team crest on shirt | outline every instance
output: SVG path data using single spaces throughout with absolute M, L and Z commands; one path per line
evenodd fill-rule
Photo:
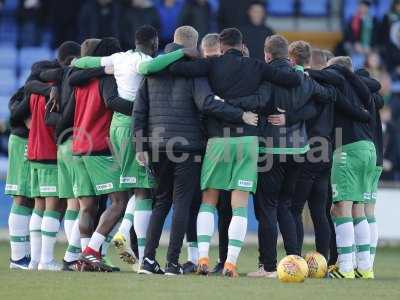
M 245 180 L 239 180 L 238 182 L 238 186 L 241 187 L 249 188 L 253 187 L 253 181 Z
M 120 183 L 123 184 L 133 184 L 137 183 L 137 178 L 135 177 L 120 177 Z
M 113 183 L 109 182 L 111 183 L 108 183 L 96 185 L 96 189 L 99 191 L 101 191 L 108 190 L 113 188 Z

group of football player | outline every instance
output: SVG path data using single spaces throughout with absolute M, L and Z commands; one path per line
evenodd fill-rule
M 267 37 L 264 44 L 265 62 L 252 58 L 244 44 L 241 32 L 235 28 L 224 29 L 220 34 L 207 34 L 199 44 L 197 31 L 188 25 L 177 28 L 172 42 L 165 47 L 164 54 L 158 56 L 158 32 L 150 26 L 142 26 L 135 34 L 135 48 L 123 53 L 116 38 L 87 39 L 80 45 L 69 40 L 59 47 L 56 60 L 34 62 L 27 82 L 9 99 L 10 117 L 9 162 L 6 193 L 14 198 L 9 220 L 12 269 L 59 271 L 118 271 L 107 256 L 109 244 L 113 243 L 123 261 L 134 266 L 138 273 L 175 275 L 196 273 L 200 275 L 215 273 L 238 278 L 237 261 L 246 236 L 249 200 L 253 202 L 258 225 L 259 268 L 247 276 L 276 278 L 278 225 L 287 255 L 301 255 L 304 235 L 302 218 L 304 205 L 308 203 L 314 227 L 316 250 L 328 259 L 330 278 L 374 278 L 373 267 L 378 235 L 374 211 L 378 182 L 382 167 L 382 130 L 379 114 L 384 102 L 379 93 L 381 86 L 366 70 L 354 71 L 350 57 L 333 57 L 329 51 L 313 48 L 305 41 L 288 42 L 281 34 Z M 156 255 L 166 218 L 173 207 L 165 269 L 157 262 Z M 68 246 L 61 265 L 54 257 L 56 239 L 63 219 Z M 214 219 L 218 214 L 219 258 L 215 268 L 210 267 L 209 248 L 215 228 Z M 185 235 L 187 244 L 187 262 L 181 265 L 179 259 Z

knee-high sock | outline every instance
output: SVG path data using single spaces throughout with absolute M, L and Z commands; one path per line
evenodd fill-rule
M 89 245 L 90 239 L 89 237 L 81 237 L 81 248 L 83 252 L 88 245 Z
M 337 244 L 338 258 L 339 270 L 343 272 L 349 272 L 353 270 L 353 245 L 355 242 L 354 236 L 354 232 L 353 219 L 350 217 L 335 217 L 336 233 L 336 240 Z
M 229 238 L 227 259 L 226 262 L 236 265 L 238 257 L 240 253 L 246 235 L 248 219 L 247 218 L 247 207 L 241 207 L 237 208 L 232 208 L 232 219 L 229 227 L 228 234 Z
M 68 243 L 69 242 L 72 230 L 73 227 L 76 219 L 77 219 L 79 212 L 80 211 L 72 210 L 66 210 L 64 218 L 64 228 L 67 239 Z
M 113 228 L 110 233 L 106 236 L 106 238 L 101 247 L 101 252 L 102 256 L 106 256 L 107 255 L 109 246 L 113 238 L 121 224 L 121 222 L 118 222 Z
M 32 209 L 24 206 L 18 205 L 14 203 L 11 209 L 8 221 L 9 229 L 10 240 L 11 252 L 11 259 L 15 261 L 19 260 L 23 258 L 28 255 L 27 248 L 27 244 L 29 244 L 29 227 L 30 217 L 32 213 Z
M 373 267 L 374 263 L 375 256 L 378 243 L 379 236 L 378 233 L 378 226 L 375 217 L 368 217 L 367 220 L 369 225 L 370 231 L 370 250 L 371 258 L 370 256 L 371 262 L 371 267 Z
M 153 202 L 152 199 L 136 199 L 134 215 L 134 227 L 137 238 L 139 257 L 139 262 L 141 262 L 143 258 L 146 241 L 146 235 L 151 215 L 152 211 L 152 206 Z
M 48 263 L 54 260 L 54 248 L 56 241 L 56 237 L 60 227 L 60 221 L 59 221 L 61 214 L 56 211 L 49 211 L 47 209 L 44 213 L 43 219 L 41 227 L 42 233 L 42 243 L 41 256 L 40 263 Z
M 357 268 L 362 271 L 368 270 L 371 268 L 370 251 L 370 229 L 366 217 L 354 218 L 354 230 L 355 236 L 356 254 Z
M 100 252 L 100 248 L 104 242 L 106 238 L 107 237 L 101 234 L 96 231 L 95 231 L 90 239 L 88 246 L 90 248 L 98 252 Z
M 204 258 L 209 258 L 209 249 L 212 236 L 214 232 L 214 216 L 216 212 L 216 207 L 208 204 L 202 203 L 200 207 L 199 213 L 197 219 L 197 239 L 198 243 L 199 259 Z
M 64 259 L 67 262 L 72 262 L 78 260 L 81 253 L 80 235 L 79 226 L 79 219 L 76 219 L 72 228 L 68 246 L 65 254 Z
M 196 264 L 198 263 L 199 253 L 198 246 L 197 242 L 188 242 L 187 245 L 187 251 L 188 261 L 192 262 L 192 263 Z
M 43 211 L 38 210 L 34 209 L 32 213 L 32 214 L 29 225 L 30 234 L 31 256 L 31 261 L 37 262 L 37 264 L 40 260 L 41 256 L 42 240 L 41 227 L 43 216 Z
M 133 225 L 134 214 L 135 208 L 135 195 L 133 195 L 129 200 L 127 205 L 123 219 L 119 228 L 118 231 L 123 234 L 129 245 L 130 243 L 130 230 Z

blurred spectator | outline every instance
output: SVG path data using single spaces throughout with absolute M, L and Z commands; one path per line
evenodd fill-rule
M 364 64 L 365 56 L 370 50 L 372 46 L 376 45 L 377 41 L 377 29 L 378 31 L 377 20 L 370 13 L 370 7 L 372 4 L 372 0 L 362 0 L 359 4 L 356 13 L 352 17 L 350 21 L 347 25 L 345 30 L 344 35 L 345 48 L 347 52 L 352 58 L 356 68 L 360 67 Z
M 179 18 L 179 25 L 188 25 L 194 27 L 198 31 L 199 35 L 199 40 L 211 31 L 211 24 L 213 17 L 211 7 L 207 0 L 188 0 L 184 6 L 182 10 L 181 14 Z
M 254 1 L 251 5 L 248 10 L 249 24 L 242 27 L 241 30 L 243 34 L 245 44 L 246 44 L 250 52 L 250 56 L 264 61 L 264 44 L 266 37 L 274 34 L 273 30 L 266 26 L 266 14 L 265 3 L 258 1 Z
M 382 124 L 383 134 L 383 140 L 384 154 L 382 180 L 391 181 L 400 179 L 400 154 L 399 137 L 400 139 L 399 131 L 396 125 L 392 120 L 391 109 L 386 105 L 380 112 Z
M 382 35 L 382 52 L 385 58 L 385 61 L 389 71 L 395 80 L 400 80 L 400 0 L 394 0 L 391 10 L 384 18 L 382 26 L 381 37 Z
M 247 11 L 253 1 L 254 0 L 220 0 L 219 8 L 218 13 L 218 23 L 220 32 L 223 28 L 235 27 L 239 28 L 247 24 L 248 20 Z
M 386 103 L 389 101 L 391 93 L 391 79 L 378 53 L 379 52 L 372 51 L 367 55 L 365 67 L 371 75 L 374 78 L 380 82 L 382 86 L 380 93 L 384 98 Z
M 400 20 L 400 0 L 393 0 L 390 11 L 387 14 L 386 13 L 382 22 L 381 31 L 381 42 L 383 46 L 388 45 L 391 41 L 391 30 L 393 25 L 397 23 L 398 24 Z
M 78 33 L 79 31 L 77 24 L 78 22 L 78 16 L 77 12 L 81 9 L 82 1 L 78 0 L 71 0 L 67 1 L 51 1 L 50 14 L 50 23 L 53 34 L 52 48 L 55 49 L 59 47 L 64 41 L 78 41 L 79 39 Z
M 160 18 L 160 27 L 161 25 L 160 33 L 160 48 L 164 48 L 165 45 L 171 41 L 175 30 L 178 26 L 178 18 L 181 13 L 181 11 L 183 4 L 183 0 L 162 0 L 157 6 Z
M 80 13 L 79 18 L 79 22 L 78 27 L 80 30 L 80 40 L 81 42 L 88 38 L 119 37 L 119 31 L 118 22 L 120 18 L 120 9 L 119 5 L 117 1 L 109 0 L 88 0 L 83 6 Z
M 19 34 L 17 42 L 17 47 L 30 46 L 40 46 L 42 39 L 42 34 L 46 21 L 46 8 L 48 8 L 48 4 L 47 1 L 39 0 L 20 0 L 17 11 L 17 19 L 19 31 Z
M 121 25 L 121 45 L 124 50 L 133 49 L 134 47 L 134 35 L 137 29 L 142 26 L 147 24 L 153 26 L 160 32 L 160 18 L 157 10 L 152 1 L 148 0 L 130 0 L 127 7 L 124 8 L 122 18 Z

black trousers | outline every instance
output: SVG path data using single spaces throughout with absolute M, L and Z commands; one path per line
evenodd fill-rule
M 338 257 L 336 239 L 335 227 L 332 219 L 331 212 L 331 208 L 333 203 L 332 196 L 332 191 L 331 186 L 329 183 L 328 196 L 326 210 L 326 215 L 329 223 L 331 234 L 330 240 L 330 244 L 329 249 L 330 247 L 328 265 L 335 265 L 337 261 Z M 330 182 L 330 177 L 329 180 Z
M 186 238 L 187 242 L 197 242 L 197 218 L 199 211 L 201 203 L 202 197 L 200 190 L 199 191 L 199 192 L 194 198 L 191 204 L 189 215 L 188 224 L 186 234 Z
M 265 270 L 271 272 L 276 270 L 277 258 L 277 249 L 276 249 L 278 234 L 278 228 L 277 226 L 278 220 L 285 243 L 286 253 L 300 255 L 297 243 L 296 226 L 290 209 L 295 187 L 299 172 L 298 164 L 292 156 L 288 156 L 284 159 L 274 156 L 272 167 L 269 171 L 259 173 L 257 191 L 254 198 L 255 204 L 255 211 L 256 217 L 259 223 L 258 231 L 259 247 L 259 263 L 264 265 Z M 265 167 L 265 162 L 260 164 L 260 167 Z
M 304 231 L 302 219 L 302 214 L 306 201 L 309 207 L 312 221 L 314 226 L 316 250 L 328 259 L 329 253 L 331 230 L 326 212 L 330 182 L 331 163 L 314 163 L 306 162 L 301 165 L 301 169 L 298 181 L 297 182 L 295 192 L 291 209 L 296 223 L 297 237 L 299 249 L 302 249 L 304 236 Z
M 165 220 L 170 210 L 173 205 L 173 211 L 170 238 L 167 254 L 167 262 L 174 263 L 178 263 L 184 237 L 188 224 L 189 214 L 193 200 L 199 194 L 200 188 L 200 175 L 201 167 L 200 163 L 195 161 L 195 153 L 186 154 L 183 153 L 174 155 L 188 155 L 189 157 L 181 162 L 175 162 L 170 159 L 166 153 L 159 153 L 159 158 L 157 162 L 152 163 L 153 172 L 157 182 L 157 186 L 155 189 L 154 205 L 152 214 L 150 220 L 146 239 L 145 256 L 153 260 L 155 257 Z
M 218 223 L 219 245 L 219 262 L 225 263 L 227 256 L 229 239 L 228 235 L 228 231 L 229 227 L 232 217 L 231 196 L 231 192 L 225 191 L 220 191 L 220 195 L 217 207 L 218 215 Z

